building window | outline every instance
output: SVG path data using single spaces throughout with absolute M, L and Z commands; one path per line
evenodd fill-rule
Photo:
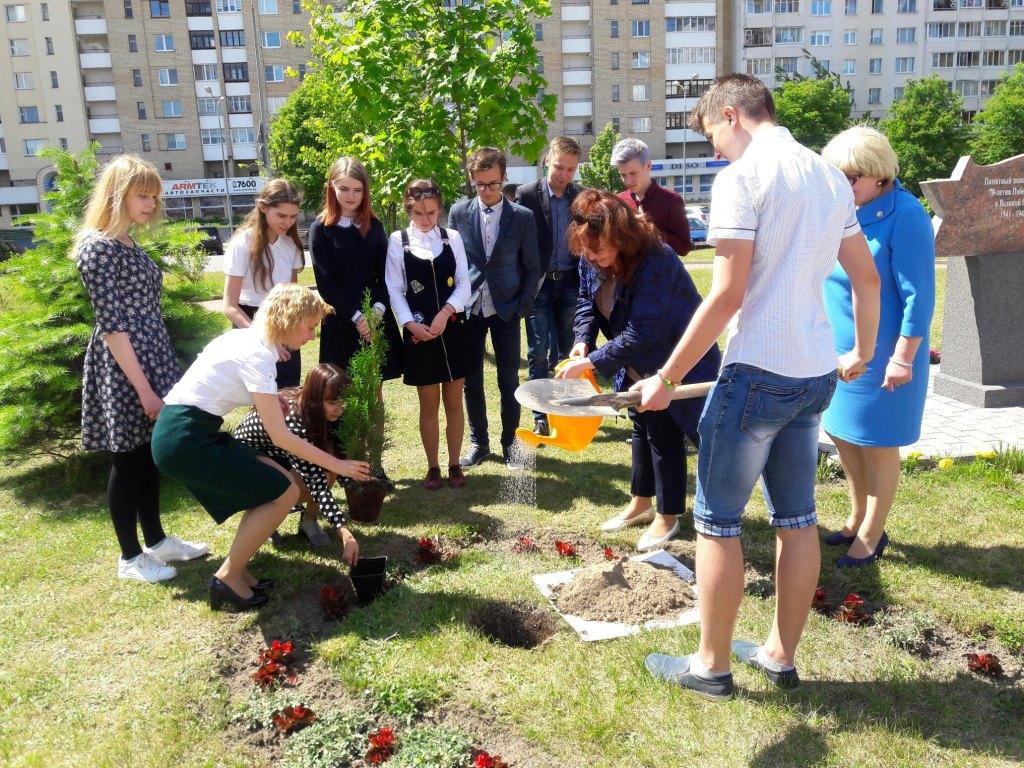
M 162 116 L 165 118 L 176 118 L 182 116 L 182 104 L 180 100 L 162 100 Z
M 670 112 L 666 114 L 666 129 L 685 129 L 687 126 L 688 113 L 684 112 Z
M 267 110 L 270 115 L 275 115 L 283 106 L 286 101 L 287 97 L 279 96 L 268 97 L 267 102 Z
M 649 84 L 634 84 L 632 87 L 632 100 L 636 102 L 647 101 L 651 99 L 651 90 Z
M 855 59 L 844 59 L 843 63 L 842 72 L 843 75 L 854 75 L 856 63 Z
M 298 14 L 302 13 L 301 0 L 293 0 L 292 4 L 292 8 L 293 14 Z
M 955 22 L 929 22 L 927 25 L 927 36 L 929 39 L 950 38 L 955 36 L 956 27 Z
M 44 40 L 46 55 L 54 55 L 54 50 L 53 41 L 52 37 L 45 37 Z
M 539 22 L 534 24 L 534 37 L 535 41 L 543 41 L 544 38 L 543 33 L 543 24 Z
M 28 39 L 9 39 L 10 56 L 28 56 L 29 53 Z
M 794 43 L 803 43 L 803 27 L 776 27 L 775 32 L 775 43 L 779 44 Z
M 256 130 L 252 127 L 232 128 L 232 142 L 235 144 L 252 144 L 256 143 Z
M 252 113 L 251 101 L 251 97 L 246 94 L 241 96 L 230 96 L 227 101 L 229 112 L 233 114 Z
M 48 21 L 50 20 L 48 3 L 43 2 L 40 7 L 41 17 L 41 21 Z
M 880 102 L 881 89 L 876 87 L 877 88 L 869 88 L 868 95 L 867 104 L 879 104 Z
M 610 38 L 619 38 L 619 25 L 618 20 L 610 20 Z
M 142 151 L 147 152 L 151 151 L 152 149 L 150 134 L 143 133 L 141 136 L 141 145 Z
M 212 6 L 210 1 L 198 1 L 194 2 L 185 2 L 185 12 L 187 17 L 208 17 L 212 15 Z
M 32 73 L 28 72 L 15 72 L 14 74 L 15 90 L 28 90 L 34 88 L 33 82 Z
M 159 34 L 154 36 L 153 46 L 155 51 L 160 52 L 167 52 L 174 50 L 173 34 Z
M 980 89 L 980 96 L 990 96 L 994 94 L 999 85 L 1000 80 L 981 80 Z
M 243 29 L 235 29 L 233 30 L 221 30 L 219 34 L 221 47 L 245 47 L 245 34 Z
M 55 117 L 55 122 L 64 122 L 64 115 L 62 105 L 54 105 Z
M 145 102 L 139 101 L 137 104 L 137 111 L 138 119 L 143 120 L 147 120 L 147 107 Z
M 994 21 L 986 21 L 984 24 L 984 35 L 987 36 L 998 36 L 996 37 L 1006 36 L 1007 26 L 1007 20 L 996 20 Z
M 170 17 L 170 4 L 169 0 L 150 0 L 149 4 L 151 17 L 156 18 L 163 18 Z
M 34 106 L 23 106 L 19 108 L 19 119 L 21 123 L 39 123 L 39 114 L 38 107 Z
M 631 23 L 631 36 L 635 38 L 650 37 L 650 20 L 633 20 Z
M 68 138 L 59 138 L 58 141 L 59 145 L 62 150 L 67 151 L 68 149 Z
M 1010 36 L 1024 36 L 1024 20 L 1010 20 L 1009 25 L 1008 32 Z
M 830 31 L 813 31 L 810 36 L 810 46 L 830 46 Z
M 712 16 L 693 16 L 691 17 L 670 17 L 666 19 L 666 32 L 694 32 L 715 31 L 716 27 L 716 19 Z
M 882 58 L 870 58 L 869 61 L 869 74 L 882 74 Z
M 831 16 L 831 0 L 812 0 L 811 5 L 811 16 Z
M 897 43 L 916 43 L 916 27 L 902 27 L 897 29 L 896 40 Z
M 617 84 L 611 84 L 611 102 L 618 102 L 620 99 L 620 86 Z
M 197 111 L 200 116 L 209 115 L 215 115 L 219 114 L 218 100 L 214 97 L 199 97 L 197 100 Z
M 614 51 L 611 55 L 611 59 L 610 68 L 613 70 L 618 70 L 620 66 L 619 59 L 619 53 Z
M 51 88 L 55 89 L 59 87 L 59 79 L 57 71 L 50 71 Z
M 126 19 L 134 19 L 133 5 L 132 0 L 124 0 L 123 5 L 124 11 L 124 15 Z
M 160 68 L 158 71 L 158 81 L 161 86 L 174 86 L 179 84 L 177 68 Z
M 768 57 L 760 57 L 758 58 L 749 58 L 746 62 L 746 72 L 751 75 L 758 76 L 769 76 L 773 74 L 772 58 Z
M 133 34 L 129 34 L 127 37 L 128 47 L 129 52 L 133 53 L 137 53 L 138 51 L 137 37 Z
M 247 63 L 242 62 L 236 63 L 227 63 L 223 65 L 224 79 L 225 82 L 248 82 L 249 78 L 248 67 Z
M 651 132 L 651 118 L 648 116 L 643 116 L 631 118 L 632 133 L 647 133 Z
M 199 65 L 194 65 L 194 77 L 196 81 L 205 81 L 216 82 L 218 79 L 218 69 L 216 64 L 201 64 Z
M 871 0 L 871 14 L 883 14 L 883 0 Z
M 205 146 L 218 146 L 224 143 L 224 131 L 221 129 L 201 129 L 201 144 Z
M 195 31 L 189 33 L 190 48 L 193 50 L 206 50 L 215 48 L 215 40 L 213 31 Z
M 183 150 L 187 149 L 187 139 L 185 133 L 164 133 L 159 134 L 161 147 L 162 150 L 170 151 Z
M 880 28 L 872 28 L 870 31 L 870 36 L 869 40 L 870 44 L 875 45 L 882 44 L 883 30 Z
M 666 64 L 672 65 L 681 64 L 714 64 L 716 61 L 716 51 L 715 47 L 706 46 L 702 47 L 672 48 L 666 50 Z
M 216 8 L 219 13 L 236 12 L 240 12 L 241 10 L 242 0 L 217 0 L 217 4 Z
M 979 90 L 979 84 L 977 80 L 957 80 L 955 83 L 955 91 L 962 97 L 974 97 L 978 96 Z
M 1007 66 L 1013 66 L 1024 61 L 1024 50 L 1016 49 L 1018 50 L 1009 50 L 1007 53 Z
M 745 10 L 747 14 L 751 14 L 770 13 L 772 9 L 772 5 L 771 0 L 746 0 L 745 5 Z
M 949 68 L 953 67 L 954 59 L 954 52 L 937 52 L 932 54 L 931 64 L 932 68 Z
M 24 156 L 29 157 L 35 157 L 43 148 L 46 141 L 42 139 L 26 139 L 23 141 L 24 151 Z
M 259 13 L 262 15 L 272 15 L 278 13 L 278 4 L 277 0 L 259 0 L 258 7 Z
M 786 73 L 791 74 L 796 74 L 798 66 L 798 57 L 777 57 L 775 60 L 776 67 Z
M 744 31 L 744 47 L 749 47 L 770 46 L 772 43 L 772 27 L 762 27 L 760 28 L 746 28 Z
M 284 65 L 272 65 L 265 67 L 265 81 L 269 83 L 280 82 L 284 82 Z
M 826 71 L 831 71 L 831 61 L 828 59 L 820 59 L 819 62 L 820 66 Z
M 775 7 L 775 12 L 778 14 L 795 14 L 799 13 L 799 0 L 776 0 Z
M 956 65 L 959 67 L 976 67 L 980 65 L 980 51 L 962 51 L 957 53 L 956 58 Z
M 268 49 L 273 48 L 281 48 L 281 36 L 280 32 L 262 32 L 262 41 L 263 47 Z
M 895 86 L 893 90 L 893 102 L 897 101 L 902 98 L 905 90 L 905 86 Z
M 852 16 L 856 15 L 857 11 L 857 0 L 845 0 L 845 7 L 844 12 L 846 16 Z
M 913 73 L 915 70 L 915 57 L 898 57 L 895 59 L 894 72 L 899 73 Z
M 857 30 L 845 30 L 843 40 L 844 45 L 857 45 Z
M 1001 50 L 994 51 L 985 51 L 983 55 L 983 62 L 984 66 L 1005 66 L 1005 51 Z
M 962 38 L 980 37 L 982 28 L 981 21 L 960 21 L 957 26 L 957 37 Z
M 5 20 L 10 23 L 22 22 L 26 21 L 25 5 L 5 5 Z
M 620 130 L 620 117 L 613 117 L 611 121 L 613 129 L 617 134 Z
M 917 0 L 898 0 L 898 4 L 897 9 L 898 13 L 917 13 Z
M 960 0 L 960 8 L 982 8 L 982 0 Z
M 631 63 L 632 69 L 650 69 L 650 52 L 633 52 L 631 56 Z
M 133 85 L 136 87 L 142 87 L 143 83 L 142 74 L 141 69 L 133 69 L 132 72 Z

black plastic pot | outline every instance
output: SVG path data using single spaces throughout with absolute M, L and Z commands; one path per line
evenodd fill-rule
M 386 555 L 381 557 L 360 558 L 350 570 L 350 577 L 361 605 L 367 605 L 383 594 L 385 585 L 385 573 L 388 559 Z

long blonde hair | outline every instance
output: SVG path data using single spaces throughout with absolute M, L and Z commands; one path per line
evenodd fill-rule
M 281 204 L 289 204 L 300 205 L 301 199 L 299 192 L 289 181 L 279 178 L 270 181 L 264 186 L 256 198 L 256 204 L 237 231 L 234 237 L 242 237 L 249 233 L 250 271 L 253 277 L 253 284 L 261 290 L 272 286 L 272 263 L 267 235 L 267 222 L 263 207 L 275 207 Z M 301 254 L 303 249 L 296 221 L 286 234 L 294 243 Z
M 83 218 L 77 242 L 92 232 L 99 232 L 103 237 L 112 239 L 128 233 L 133 224 L 128 215 L 126 201 L 131 193 L 156 194 L 156 206 L 148 222 L 150 226 L 158 222 L 162 213 L 162 182 L 156 168 L 150 163 L 133 155 L 118 155 L 104 166 L 90 196 Z

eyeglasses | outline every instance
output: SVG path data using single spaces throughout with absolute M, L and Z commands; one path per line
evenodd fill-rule
M 862 177 L 863 179 L 863 174 L 859 174 L 852 176 L 847 174 L 846 177 L 851 186 L 856 184 Z
M 494 181 L 496 182 L 484 183 L 477 182 L 473 184 L 478 191 L 497 191 L 501 189 L 503 185 L 503 181 Z

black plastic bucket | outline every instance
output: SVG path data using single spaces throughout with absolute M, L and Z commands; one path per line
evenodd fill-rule
M 360 558 L 350 570 L 350 577 L 361 605 L 365 605 L 371 603 L 384 592 L 387 555 L 378 557 Z

